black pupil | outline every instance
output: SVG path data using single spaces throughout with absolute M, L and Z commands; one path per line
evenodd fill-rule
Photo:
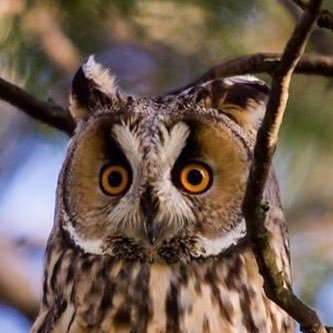
M 201 183 L 203 179 L 203 176 L 201 171 L 197 169 L 193 169 L 188 173 L 187 177 L 187 181 L 192 185 L 197 185 Z
M 120 172 L 116 171 L 112 171 L 108 177 L 108 181 L 110 186 L 113 187 L 119 187 L 122 182 L 122 176 Z

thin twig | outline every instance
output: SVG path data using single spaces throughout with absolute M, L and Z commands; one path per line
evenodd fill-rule
M 313 34 L 310 41 L 312 50 L 320 54 L 327 55 L 331 54 L 331 35 L 326 33 L 323 29 L 316 29 Z M 287 11 L 291 15 L 295 22 L 298 21 L 303 12 L 303 11 L 299 9 L 307 3 L 299 0 L 292 1 L 290 0 L 278 0 L 281 4 Z M 318 23 L 321 19 L 321 17 L 326 17 L 325 11 L 323 11 L 316 24 L 319 25 Z M 295 4 L 295 1 L 300 2 L 300 5 Z
M 308 4 L 309 3 L 305 0 L 292 0 L 294 3 L 298 5 L 301 9 L 305 10 L 307 8 Z
M 328 29 L 332 31 L 333 31 L 333 13 L 326 9 L 322 10 L 318 19 L 317 24 L 319 27 Z M 309 6 L 309 2 L 306 0 L 292 0 L 292 2 L 293 2 L 302 9 L 304 10 Z
M 241 57 L 224 62 L 213 67 L 196 80 L 180 88 L 170 92 L 169 94 L 176 94 L 192 86 L 218 78 L 228 76 L 254 73 L 265 73 L 272 74 L 280 64 L 281 54 L 277 53 L 257 53 L 250 55 Z M 318 75 L 332 77 L 333 75 L 333 57 L 317 55 L 316 54 L 303 55 L 295 69 L 295 73 L 311 75 Z
M 263 195 L 266 183 L 270 170 L 273 156 L 277 143 L 278 134 L 287 102 L 290 82 L 292 74 L 303 53 L 311 32 L 320 14 L 320 7 L 323 0 L 311 0 L 304 12 L 300 21 L 285 48 L 280 62 L 272 74 L 273 82 L 266 113 L 263 123 L 258 132 L 254 153 L 254 159 L 251 168 L 243 205 L 243 210 L 249 235 L 259 268 L 260 272 L 264 279 L 264 288 L 267 296 L 280 306 L 292 317 L 299 322 L 303 332 L 312 333 L 323 333 L 327 330 L 321 323 L 316 313 L 300 301 L 292 291 L 286 287 L 276 263 L 275 258 L 270 246 L 270 237 L 264 224 L 266 216 L 267 207 L 263 207 Z
M 67 133 L 67 134 L 72 135 L 74 128 L 74 122 L 68 110 L 62 108 L 54 103 L 41 101 L 21 88 L 1 78 L 0 79 L 0 99 L 1 99 L 20 109 L 30 116 L 57 129 Z

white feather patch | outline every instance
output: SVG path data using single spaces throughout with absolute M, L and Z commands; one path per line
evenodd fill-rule
M 83 64 L 82 69 L 86 77 L 91 80 L 95 82 L 101 92 L 105 93 L 108 96 L 113 96 L 117 93 L 118 89 L 116 81 L 116 77 L 111 71 L 95 61 L 94 56 L 95 55 L 91 55 L 85 64 Z
M 201 236 L 198 237 L 197 246 L 198 248 L 194 256 L 199 257 L 204 257 L 215 256 L 221 253 L 226 250 L 230 247 L 237 244 L 246 234 L 246 224 L 244 218 L 235 228 L 226 234 L 221 237 L 215 238 L 216 239 L 211 239 Z
M 114 228 L 126 223 L 126 227 L 131 228 L 129 227 L 136 228 L 139 226 L 142 219 L 139 201 L 135 198 L 131 198 L 128 196 L 124 196 L 120 201 L 109 214 L 108 217 L 109 224 Z
M 224 82 L 230 85 L 232 85 L 235 83 L 245 83 L 254 82 L 263 83 L 261 80 L 256 77 L 252 75 L 236 75 L 238 76 L 233 76 L 225 78 L 224 77 Z
M 77 232 L 73 226 L 66 213 L 64 213 L 65 218 L 62 226 L 64 230 L 68 232 L 69 235 L 71 240 L 73 241 L 75 245 L 79 247 L 83 252 L 92 254 L 101 255 L 105 254 L 104 250 L 103 249 L 103 243 L 104 243 L 102 239 L 86 239 L 80 236 Z
M 165 127 L 161 127 L 162 134 L 164 142 L 163 149 L 161 149 L 161 154 L 165 162 L 167 162 L 168 166 L 173 166 L 176 160 L 179 156 L 186 144 L 186 141 L 190 133 L 189 127 L 183 122 L 180 122 L 173 126 L 169 133 Z
M 123 123 L 122 125 L 115 124 L 112 129 L 112 134 L 115 139 L 120 145 L 122 150 L 131 164 L 132 170 L 137 172 L 141 167 L 143 156 L 143 150 L 141 142 L 139 136 L 134 133 L 130 129 L 127 125 Z
M 118 144 L 119 144 L 122 151 L 130 163 L 133 174 L 133 183 L 139 184 L 142 180 L 140 175 L 142 174 L 144 149 L 139 135 L 135 131 L 131 131 L 128 124 L 122 123 L 121 125 L 115 124 L 112 128 L 112 135 Z M 118 226 L 125 222 L 127 223 L 127 227 L 134 227 L 139 225 L 141 217 L 138 193 L 138 187 L 132 191 L 131 188 L 128 193 L 123 197 L 121 199 L 108 216 L 108 220 L 112 222 L 113 227 Z
M 189 127 L 184 122 L 180 122 L 171 127 L 170 134 L 165 127 L 160 127 L 163 138 L 163 145 L 159 148 L 159 152 L 156 156 L 157 162 L 156 175 L 157 181 L 156 186 L 158 190 L 158 197 L 160 200 L 160 206 L 156 218 L 156 223 L 167 223 L 175 225 L 179 228 L 188 220 L 194 219 L 194 215 L 192 211 L 192 207 L 190 202 L 183 197 L 175 187 L 170 178 L 171 170 L 186 144 L 187 139 L 190 133 Z

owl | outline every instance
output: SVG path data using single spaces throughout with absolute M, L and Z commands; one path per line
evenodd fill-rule
M 76 122 L 76 130 L 70 142 L 58 182 L 55 220 L 46 251 L 42 304 L 31 333 L 198 333 L 293 332 L 293 323 L 287 314 L 265 296 L 263 284 L 246 231 L 246 225 L 241 208 L 252 158 L 257 129 L 264 115 L 269 89 L 265 83 L 253 76 L 239 76 L 217 79 L 194 86 L 179 93 L 155 98 L 147 98 L 128 96 L 118 88 L 114 74 L 90 57 L 77 72 L 73 80 L 70 98 L 70 110 Z M 288 236 L 277 183 L 272 170 L 263 196 L 271 204 L 265 223 L 271 238 L 271 246 L 286 287 L 291 284 Z

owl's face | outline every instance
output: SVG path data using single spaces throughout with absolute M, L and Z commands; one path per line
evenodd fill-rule
M 238 77 L 215 81 L 190 89 L 177 96 L 154 99 L 122 96 L 116 86 L 112 75 L 91 58 L 78 72 L 74 79 L 71 100 L 71 111 L 78 121 L 77 129 L 68 150 L 68 154 L 59 180 L 58 203 L 61 213 L 58 217 L 60 226 L 74 246 L 87 253 L 114 255 L 131 260 L 156 261 L 174 261 L 218 255 L 242 240 L 246 232 L 245 224 L 241 211 L 241 207 L 250 166 L 255 135 L 255 126 L 263 115 L 268 89 L 262 82 L 251 77 Z

